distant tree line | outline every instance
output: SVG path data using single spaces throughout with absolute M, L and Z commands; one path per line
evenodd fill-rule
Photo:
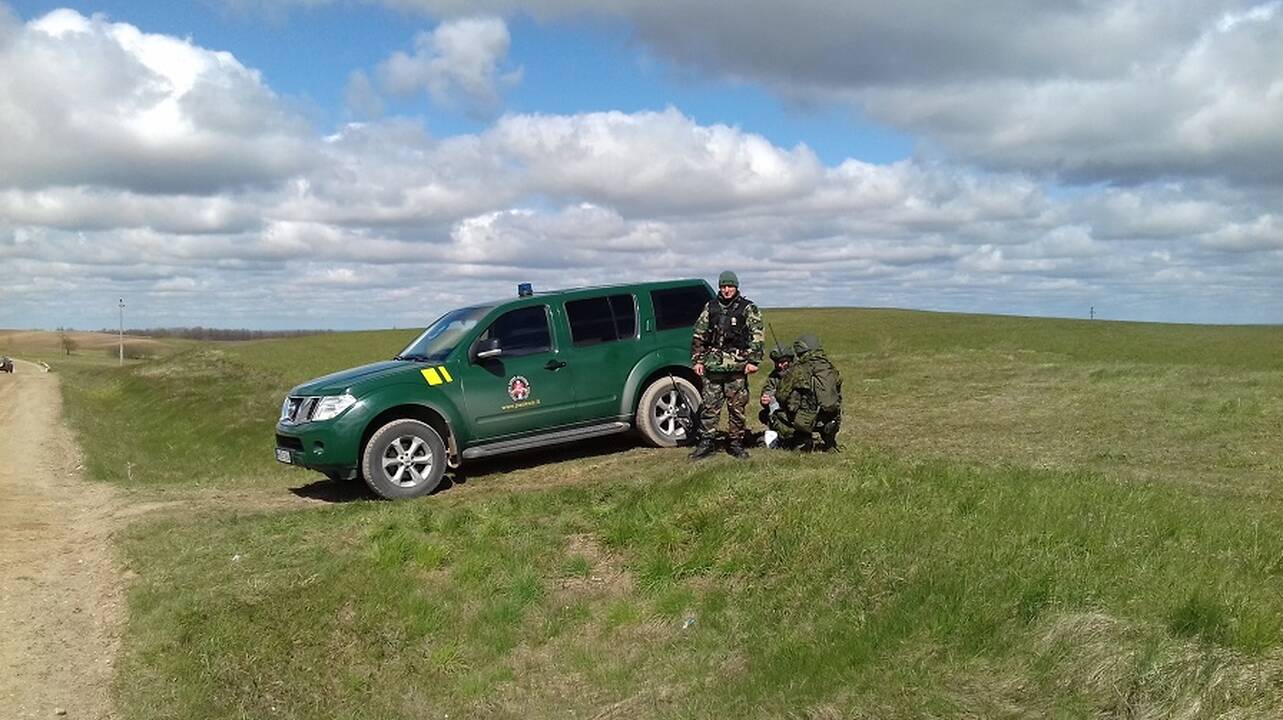
M 127 329 L 123 332 L 128 335 L 157 338 L 177 338 L 210 341 L 231 341 L 294 337 L 329 333 L 333 330 L 260 330 L 208 328 L 197 326 L 195 327 L 179 327 L 136 329 Z M 117 334 L 117 329 L 102 329 L 102 333 Z

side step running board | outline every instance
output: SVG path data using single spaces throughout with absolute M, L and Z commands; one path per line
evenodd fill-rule
M 498 442 L 466 449 L 462 454 L 463 459 L 473 459 L 523 450 L 533 449 L 595 437 L 622 433 L 632 428 L 629 422 L 612 422 L 603 424 L 544 434 L 536 436 Z

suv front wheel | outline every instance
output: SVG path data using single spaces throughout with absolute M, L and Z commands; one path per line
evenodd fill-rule
M 646 388 L 639 401 L 635 422 L 643 438 L 654 447 L 674 447 L 686 439 L 686 431 L 679 419 L 680 414 L 686 413 L 691 423 L 698 422 L 698 410 L 700 403 L 700 393 L 692 383 L 682 377 L 666 376 L 656 380 Z
M 424 495 L 439 487 L 446 468 L 446 452 L 444 443 L 439 434 L 430 426 L 418 420 L 400 419 L 387 423 L 372 435 L 362 455 L 361 470 L 367 485 L 377 494 L 386 499 L 406 499 Z

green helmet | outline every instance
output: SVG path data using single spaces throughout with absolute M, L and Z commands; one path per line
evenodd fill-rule
M 776 344 L 770 351 L 769 354 L 770 359 L 777 364 L 784 360 L 792 360 L 794 357 L 794 352 L 792 348 Z
M 796 354 L 799 356 L 809 351 L 821 349 L 821 344 L 819 339 L 816 335 L 808 334 L 798 338 L 793 347 Z
M 728 270 L 721 273 L 718 278 L 718 287 L 729 285 L 733 286 L 737 288 L 740 287 L 736 273 Z

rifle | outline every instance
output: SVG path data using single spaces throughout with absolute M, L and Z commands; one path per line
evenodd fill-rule
M 778 341 L 778 338 L 774 332 L 773 327 L 767 322 L 767 327 L 771 334 L 772 340 L 776 348 L 782 347 Z

